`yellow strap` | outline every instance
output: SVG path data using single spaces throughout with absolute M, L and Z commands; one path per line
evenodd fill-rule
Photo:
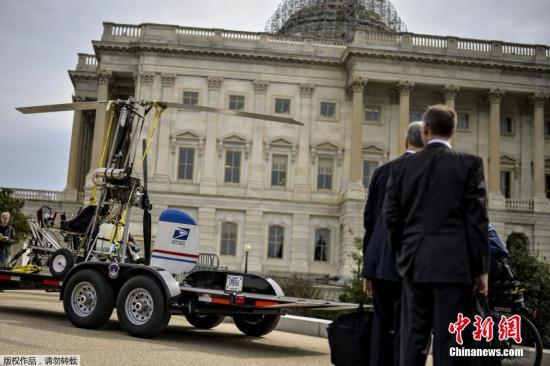
M 115 113 L 115 108 L 113 108 L 113 104 L 110 104 L 110 117 L 106 138 L 103 147 L 98 167 L 100 167 L 104 166 L 110 135 Z M 97 187 L 95 184 L 92 189 L 91 195 L 89 203 L 92 207 L 96 205 L 96 201 Z
M 153 123 L 152 128 L 147 139 L 146 146 L 146 147 L 143 153 L 142 159 L 142 163 L 143 163 L 150 148 L 151 143 L 159 123 L 161 115 L 166 108 L 166 107 L 160 104 L 156 101 L 155 102 L 154 100 L 153 105 L 155 109 L 155 115 Z
M 41 271 L 41 267 L 33 264 L 29 264 L 29 265 L 18 267 L 13 268 L 12 270 L 13 272 L 22 273 L 37 273 Z

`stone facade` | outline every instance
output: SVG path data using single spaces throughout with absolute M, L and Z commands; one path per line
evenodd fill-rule
M 220 254 L 222 263 L 236 270 L 244 267 L 244 248 L 250 244 L 249 265 L 250 271 L 295 272 L 343 277 L 351 275 L 355 240 L 363 236 L 362 215 L 366 193 L 363 184 L 374 167 L 400 155 L 404 149 L 404 131 L 411 120 L 419 119 L 427 106 L 441 102 L 455 107 L 461 118 L 454 142 L 455 149 L 480 155 L 484 161 L 489 190 L 491 219 L 502 236 L 518 231 L 526 234 L 542 255 L 550 255 L 550 204 L 544 193 L 550 170 L 550 147 L 547 97 L 550 90 L 550 47 L 400 33 L 370 33 L 359 30 L 351 43 L 257 33 L 182 27 L 155 24 L 125 25 L 106 23 L 100 41 L 93 41 L 95 55 L 80 54 L 77 69 L 69 71 L 77 100 L 99 100 L 131 96 L 182 103 L 184 98 L 203 105 L 270 114 L 282 112 L 304 123 L 303 127 L 181 110 L 166 110 L 149 154 L 150 187 L 154 219 L 165 208 L 180 208 L 199 220 L 202 250 Z M 106 123 L 104 110 L 94 114 L 75 113 L 66 195 L 73 197 L 85 190 L 85 173 L 97 165 Z M 282 243 L 281 258 L 272 253 Z M 134 215 L 135 232 L 139 232 L 138 215 Z

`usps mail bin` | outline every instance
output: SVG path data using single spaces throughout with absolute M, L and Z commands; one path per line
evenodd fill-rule
M 157 232 L 151 258 L 151 265 L 162 268 L 172 274 L 176 275 L 187 272 L 194 268 L 198 261 L 199 253 L 199 229 L 194 219 L 186 213 L 178 210 L 169 209 L 162 212 L 159 219 Z

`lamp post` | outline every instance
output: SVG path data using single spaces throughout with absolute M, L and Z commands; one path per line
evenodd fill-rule
M 247 273 L 248 269 L 248 263 L 249 251 L 251 250 L 251 246 L 247 243 L 245 247 L 245 264 L 244 273 Z

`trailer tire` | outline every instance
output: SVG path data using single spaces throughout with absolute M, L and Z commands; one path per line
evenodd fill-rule
M 238 329 L 242 332 L 247 335 L 256 337 L 260 337 L 269 333 L 274 330 L 278 323 L 280 319 L 280 315 L 276 314 L 266 314 L 264 315 L 237 315 L 233 316 L 234 321 Z
M 116 305 L 119 322 L 122 328 L 131 335 L 142 338 L 149 338 L 154 337 L 161 333 L 167 326 L 170 319 L 170 315 L 164 291 L 158 283 L 152 278 L 146 275 L 139 275 L 128 280 L 122 287 L 118 296 Z
M 105 277 L 96 271 L 87 269 L 76 273 L 69 279 L 65 287 L 63 297 L 63 304 L 65 313 L 72 324 L 79 328 L 94 329 L 98 328 L 109 320 L 114 308 L 114 293 L 111 285 Z
M 73 253 L 69 250 L 65 248 L 60 248 L 53 253 L 50 258 L 48 266 L 51 274 L 58 279 L 63 279 L 74 265 L 74 257 Z
M 222 323 L 225 317 L 224 316 L 212 315 L 186 314 L 188 315 L 185 315 L 188 322 L 196 328 L 203 329 L 211 329 L 217 326 Z

